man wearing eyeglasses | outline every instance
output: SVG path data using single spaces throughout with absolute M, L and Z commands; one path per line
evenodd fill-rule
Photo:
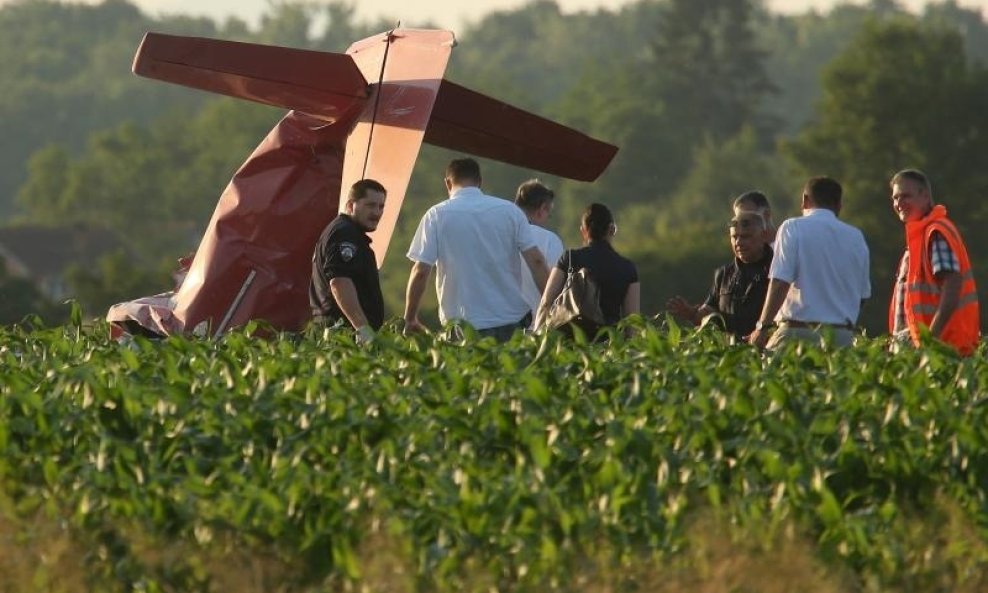
M 752 331 L 761 312 L 769 284 L 768 274 L 774 252 L 767 243 L 766 222 L 761 215 L 752 211 L 741 211 L 731 221 L 729 227 L 731 248 L 736 257 L 729 263 L 715 270 L 712 287 L 705 301 L 698 305 L 691 305 L 681 296 L 674 297 L 667 302 L 667 310 L 679 318 L 701 326 L 713 322 L 730 333 L 734 342 L 743 342 Z
M 767 197 L 763 192 L 756 190 L 751 190 L 740 194 L 733 202 L 733 211 L 735 215 L 745 212 L 753 212 L 762 217 L 765 225 L 765 229 L 764 233 L 767 241 L 770 246 L 774 243 L 776 232 L 776 227 L 773 221 L 772 209 Z

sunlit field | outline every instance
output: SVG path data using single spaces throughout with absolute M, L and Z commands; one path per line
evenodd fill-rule
M 607 345 L 519 335 L 506 346 L 470 337 L 465 345 L 385 330 L 370 347 L 357 347 L 347 333 L 272 336 L 253 325 L 217 340 L 110 341 L 106 327 L 4 328 L 0 339 L 0 591 L 213 591 L 226 593 L 338 591 L 815 592 L 858 591 L 988 591 L 988 371 L 983 351 L 964 361 L 937 347 L 890 356 L 879 339 L 836 353 L 809 347 L 766 358 L 753 349 L 729 345 L 717 334 L 696 334 L 638 320 L 629 339 L 615 332 Z

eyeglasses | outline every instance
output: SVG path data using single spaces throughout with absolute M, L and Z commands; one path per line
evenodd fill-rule
M 755 227 L 756 225 L 755 221 L 750 219 L 743 218 L 741 219 L 733 219 L 729 221 L 728 228 L 735 228 L 739 229 L 744 230 Z

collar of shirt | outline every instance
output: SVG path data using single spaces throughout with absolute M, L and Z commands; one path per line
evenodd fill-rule
M 833 211 L 826 208 L 819 207 L 803 210 L 803 217 L 823 217 L 836 218 L 836 215 Z
M 481 189 L 481 188 L 474 186 L 469 186 L 467 187 L 461 187 L 457 189 L 449 195 L 449 199 L 481 197 L 485 197 L 485 195 Z
M 367 231 L 358 224 L 354 220 L 351 216 L 345 213 L 339 214 L 339 218 L 343 220 L 345 224 L 349 225 L 354 231 L 361 234 L 366 240 L 368 244 L 373 242 L 371 238 Z
M 596 249 L 600 249 L 610 251 L 614 251 L 614 248 L 608 240 L 599 240 L 591 239 L 588 244 L 589 247 Z
M 738 269 L 752 269 L 767 268 L 770 266 L 773 256 L 773 249 L 766 243 L 762 256 L 759 260 L 752 262 L 744 262 L 739 258 L 735 256 L 735 264 Z

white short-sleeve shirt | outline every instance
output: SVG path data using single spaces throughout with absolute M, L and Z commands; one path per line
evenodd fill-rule
M 529 305 L 523 296 L 519 282 L 522 261 L 518 254 L 536 245 L 531 226 L 523 212 L 512 202 L 485 194 L 476 186 L 457 189 L 448 199 L 430 208 L 420 222 L 407 253 L 408 259 L 436 267 L 436 285 L 441 323 L 456 319 L 467 321 L 477 329 L 486 329 L 519 322 L 529 310 Z
M 776 321 L 788 320 L 838 324 L 855 324 L 859 315 L 861 300 L 871 297 L 869 251 L 861 230 L 839 220 L 831 210 L 821 208 L 807 210 L 802 217 L 785 220 L 779 228 L 769 276 L 791 284 L 788 294 L 776 317 Z
M 536 245 L 542 253 L 546 261 L 549 271 L 557 264 L 564 251 L 564 247 L 560 237 L 553 232 L 538 225 L 532 224 L 531 229 L 536 241 Z M 534 317 L 537 311 L 542 296 L 526 263 L 522 257 L 520 280 L 523 296 L 527 301 Z

